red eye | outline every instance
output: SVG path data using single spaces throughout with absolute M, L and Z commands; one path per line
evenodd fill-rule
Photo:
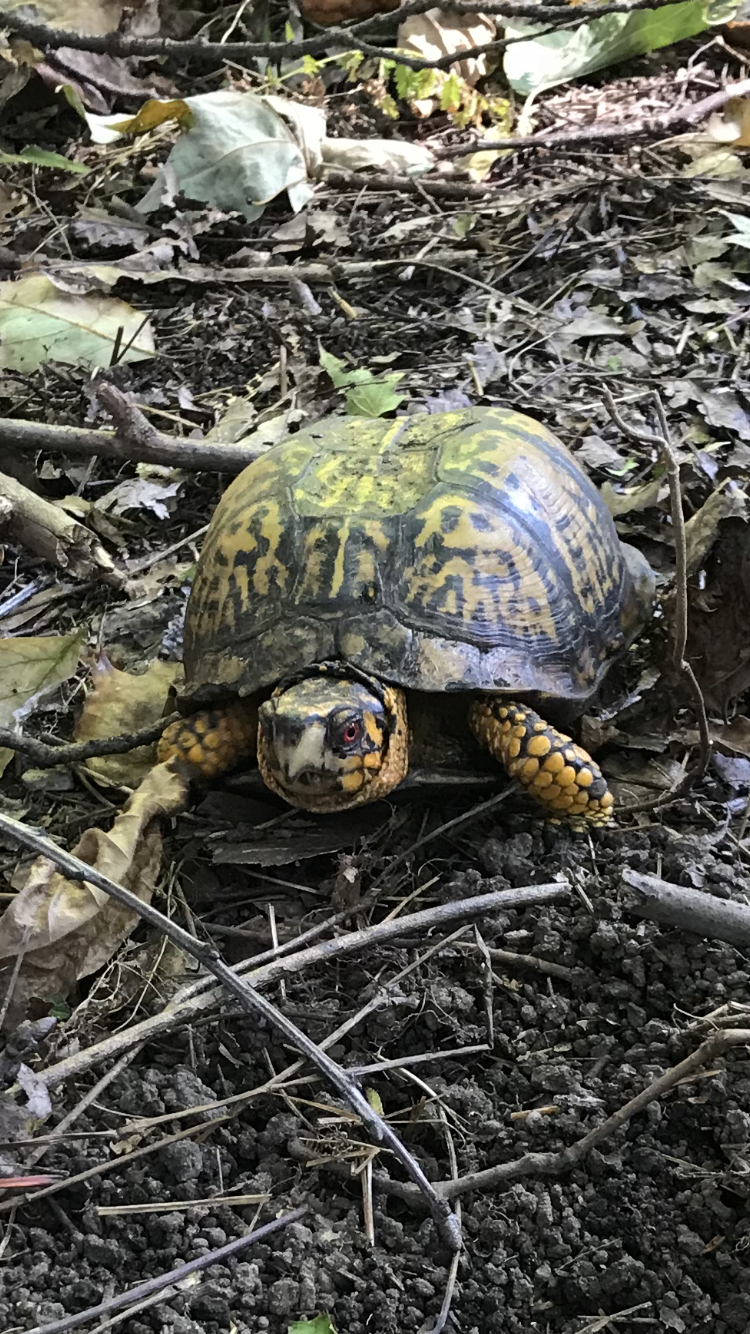
M 353 720 L 345 725 L 342 734 L 343 743 L 350 745 L 358 741 L 361 735 L 361 725 L 357 720 Z

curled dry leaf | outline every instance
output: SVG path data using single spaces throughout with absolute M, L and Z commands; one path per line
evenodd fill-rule
M 333 170 L 347 170 L 358 171 L 364 168 L 375 168 L 399 174 L 415 175 L 432 169 L 436 164 L 436 157 L 426 146 L 405 141 L 371 139 L 367 140 L 325 138 L 321 144 L 323 165 Z
M 156 723 L 167 712 L 170 689 L 182 680 L 182 665 L 155 660 L 143 674 L 137 675 L 115 669 L 106 657 L 101 657 L 92 670 L 93 685 L 88 694 L 75 731 L 75 739 L 82 742 L 140 730 Z M 146 778 L 155 761 L 156 743 L 116 755 L 96 757 L 86 761 L 86 767 L 99 781 L 116 786 L 134 787 Z
M 4 960 L 5 985 L 20 954 L 23 958 L 7 1019 L 13 1024 L 23 1017 L 32 1001 L 48 1002 L 54 997 L 67 995 L 77 981 L 100 968 L 134 929 L 138 919 L 103 892 L 88 884 L 70 881 L 44 856 L 33 861 L 23 887 L 0 919 L 0 960 Z M 160 870 L 162 851 L 160 820 L 183 809 L 187 798 L 187 784 L 167 762 L 153 767 L 116 820 L 109 834 L 97 828 L 87 829 L 73 851 L 75 855 L 136 894 L 142 902 L 149 903 Z

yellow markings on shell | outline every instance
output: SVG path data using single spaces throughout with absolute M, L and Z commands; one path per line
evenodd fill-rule
M 330 592 L 333 598 L 337 597 L 343 587 L 345 575 L 345 564 L 346 548 L 350 532 L 349 522 L 345 520 L 341 524 L 338 534 L 338 548 L 336 554 Z
M 594 775 L 590 769 L 581 769 L 576 776 L 576 784 L 582 788 L 588 788 L 593 782 Z

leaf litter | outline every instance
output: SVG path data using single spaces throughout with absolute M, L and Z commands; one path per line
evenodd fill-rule
M 377 104 L 378 69 L 331 63 L 303 73 L 294 91 L 298 127 L 319 80 L 326 90 L 323 180 L 295 138 L 313 200 L 295 228 L 284 186 L 250 219 L 230 172 L 206 207 L 166 167 L 195 128 L 158 125 L 93 149 L 73 111 L 54 110 L 34 131 L 42 149 L 88 166 L 89 176 L 19 160 L 7 164 L 3 210 L 11 252 L 49 281 L 67 271 L 61 301 L 100 300 L 94 283 L 121 282 L 124 301 L 153 327 L 155 355 L 128 361 L 111 338 L 89 365 L 109 366 L 155 426 L 183 439 L 267 444 L 342 407 L 388 415 L 486 401 L 520 407 L 553 426 L 607 492 L 623 536 L 644 549 L 660 575 L 660 612 L 586 726 L 629 800 L 657 797 L 682 777 L 696 743 L 692 716 L 666 671 L 675 549 L 669 502 L 655 449 L 620 437 L 602 408 L 601 385 L 610 385 L 629 421 L 652 428 L 643 393 L 659 384 L 679 455 L 690 578 L 690 658 L 705 693 L 718 755 L 696 803 L 642 815 L 586 845 L 539 828 L 519 809 L 456 830 L 415 855 L 410 847 L 476 798 L 403 796 L 358 830 L 291 818 L 261 792 L 230 785 L 193 807 L 160 844 L 154 813 L 186 805 L 184 789 L 157 791 L 150 752 L 89 762 L 68 793 L 21 790 L 9 765 L 3 795 L 63 841 L 145 894 L 157 893 L 237 962 L 299 933 L 349 869 L 365 890 L 403 854 L 386 910 L 471 895 L 489 882 L 510 887 L 572 874 L 595 904 L 536 909 L 481 923 L 486 945 L 585 973 L 585 983 L 541 988 L 523 964 L 489 996 L 479 957 L 452 943 L 340 1041 L 349 1063 L 428 1056 L 423 1091 L 386 1069 L 366 1077 L 384 1109 L 408 1106 L 408 1134 L 436 1177 L 448 1174 L 435 1107 L 462 1121 L 458 1171 L 472 1171 L 550 1144 L 568 1145 L 595 1122 L 590 1105 L 612 1111 L 698 1040 L 679 1014 L 703 1017 L 746 1000 L 747 975 L 734 948 L 632 920 L 620 907 L 617 888 L 623 863 L 728 898 L 747 893 L 746 843 L 721 842 L 729 818 L 738 837 L 747 784 L 747 738 L 747 391 L 743 345 L 748 306 L 741 179 L 718 178 L 710 152 L 732 153 L 742 170 L 741 111 L 733 110 L 739 134 L 700 146 L 683 135 L 647 150 L 494 157 L 481 198 L 440 193 L 468 176 L 436 170 L 436 150 L 455 139 L 464 112 L 493 131 L 492 113 L 461 92 L 459 112 L 437 106 L 419 130 L 407 118 L 416 93 L 407 78 L 385 70 L 398 120 Z M 552 1184 L 542 1175 L 467 1200 L 468 1235 L 492 1228 L 493 1272 L 473 1244 L 453 1308 L 468 1329 L 500 1318 L 510 1334 L 524 1334 L 542 1319 L 558 1334 L 642 1301 L 644 1316 L 674 1328 L 732 1330 L 747 1325 L 738 1255 L 742 1245 L 741 1169 L 727 1149 L 747 1136 L 729 1095 L 738 1067 L 727 1057 L 720 1071 L 656 1105 L 662 1115 Z M 44 602 L 39 561 L 14 541 L 1 568 L 0 626 L 13 625 L 11 645 L 86 631 L 117 663 L 114 697 L 50 692 L 42 704 L 59 738 L 125 731 L 163 712 L 181 650 L 181 613 L 204 526 L 223 484 L 210 474 L 159 475 L 107 457 L 74 466 L 84 522 L 109 525 L 107 541 L 124 567 L 148 565 L 114 592 L 91 583 Z M 239 1270 L 183 1297 L 193 1322 L 244 1325 L 247 1308 L 286 1329 L 327 1320 L 344 1329 L 431 1327 L 441 1302 L 446 1266 L 420 1219 L 400 1202 L 376 1195 L 374 1254 L 331 1163 L 323 1117 L 306 1105 L 314 1142 L 302 1153 L 294 1090 L 282 1106 L 268 1094 L 245 1107 L 220 1171 L 264 1179 L 279 1204 L 296 1201 L 293 1174 L 316 1200 L 314 1215 L 271 1256 L 260 1256 L 251 1292 Z M 35 996 L 75 1003 L 134 927 L 95 895 L 38 865 L 1 925 L 11 966 L 26 935 L 18 1009 Z M 121 1118 L 179 1112 L 263 1083 L 290 1058 L 270 1034 L 221 1015 L 214 1028 L 174 1029 L 167 1053 L 150 1047 L 107 1089 L 108 1106 Z M 531 129 L 619 119 L 718 87 L 720 71 L 710 52 L 686 67 L 680 50 L 537 96 L 523 112 Z M 287 999 L 319 1041 L 427 942 L 407 939 L 397 949 L 285 980 Z M 0 389 L 4 415 L 102 426 L 80 358 L 62 361 L 47 350 L 31 367 L 9 367 Z M 142 967 L 139 936 L 115 954 L 93 1008 L 82 1007 L 62 1029 L 89 1045 L 144 994 L 168 995 L 181 979 L 157 962 L 134 989 L 122 974 Z M 196 1136 L 149 1157 L 149 1199 L 206 1199 L 217 1187 L 215 1145 Z M 83 1279 L 97 1263 L 116 1289 L 130 1285 L 141 1255 L 111 1217 L 76 1262 Z M 97 811 L 93 775 L 138 790 L 126 815 Z M 4 1325 L 45 1318 L 50 1292 L 69 1310 L 70 1295 L 53 1267 L 50 1291 L 33 1295 L 33 1316 L 6 1302 Z M 95 1197 L 139 1198 L 139 1179 L 107 1164 Z M 239 264 L 267 269 L 280 260 L 295 264 L 297 283 L 239 278 Z M 495 1051 L 469 1060 L 444 1056 L 447 1049 L 487 1040 L 486 1009 L 494 1014 Z M 31 481 L 57 501 L 68 482 L 43 471 L 26 455 Z M 345 177 L 380 168 L 407 179 L 396 188 Z M 209 98 L 181 68 L 174 101 Z M 224 1207 L 212 1234 L 248 1225 L 241 1211 Z M 494 71 L 478 87 L 488 102 L 508 91 Z M 74 1150 L 60 1144 L 54 1165 L 75 1172 Z M 54 1091 L 49 1123 L 66 1112 L 68 1094 Z M 22 157 L 31 137 L 23 126 L 7 146 Z M 258 96 L 234 71 L 232 97 Z M 40 222 L 32 202 L 40 190 L 53 211 Z M 160 200 L 145 220 L 138 210 L 150 189 Z M 16 854 L 6 854 L 6 885 L 16 886 Z M 12 601 L 28 591 L 29 620 Z M 420 1293 L 404 1256 L 420 1266 Z M 96 1108 L 80 1124 L 100 1129 Z M 115 120 L 139 114 L 117 103 Z

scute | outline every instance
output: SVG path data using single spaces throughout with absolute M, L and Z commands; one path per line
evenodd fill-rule
M 470 689 L 541 692 L 567 698 L 585 698 L 593 691 L 610 661 L 632 635 L 634 591 L 611 516 L 598 493 L 560 441 L 532 418 L 500 408 L 479 408 L 386 421 L 331 418 L 273 448 L 236 478 L 217 507 L 205 542 L 187 612 L 185 636 L 186 699 L 196 703 L 233 692 L 252 693 L 313 662 L 333 658 L 347 660 L 394 684 L 427 691 Z

